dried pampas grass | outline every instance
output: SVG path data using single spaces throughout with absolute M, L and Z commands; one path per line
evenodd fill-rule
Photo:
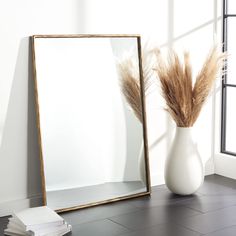
M 131 57 L 126 57 L 128 58 L 124 59 L 118 63 L 118 69 L 120 74 L 121 82 L 121 88 L 127 102 L 140 122 L 142 123 L 142 101 L 141 97 L 140 78 L 138 61 L 135 61 L 135 59 Z M 147 51 L 143 51 L 142 56 L 143 77 L 144 91 L 146 96 L 147 94 L 151 84 L 151 82 L 150 78 L 152 77 L 153 73 L 153 65 L 150 58 L 151 54 Z
M 157 64 L 155 68 L 156 73 L 160 80 L 162 90 L 162 94 L 166 102 L 167 110 L 176 123 L 180 127 L 192 127 L 198 117 L 201 110 L 210 92 L 214 82 L 223 66 L 223 62 L 225 58 L 225 54 L 218 51 L 217 47 L 213 47 L 210 51 L 200 71 L 196 77 L 195 83 L 193 87 L 192 74 L 192 69 L 188 53 L 184 53 L 184 60 L 183 65 L 177 54 L 173 51 L 169 52 L 168 63 L 165 62 L 161 53 L 158 49 L 154 51 L 157 59 Z
M 138 78 L 139 78 L 139 74 L 136 67 L 131 59 L 126 59 L 119 63 L 119 70 L 121 78 L 121 88 L 127 102 L 129 104 L 132 109 L 134 113 L 141 123 L 142 123 L 142 106 L 141 101 L 140 84 Z

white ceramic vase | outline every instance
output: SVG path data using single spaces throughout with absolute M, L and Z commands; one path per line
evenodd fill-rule
M 204 171 L 203 164 L 196 145 L 193 140 L 192 135 L 192 128 L 190 127 L 184 128 L 186 127 L 177 127 L 176 132 L 171 149 L 166 160 L 165 167 L 165 182 L 167 186 L 170 191 L 176 194 L 185 195 L 189 195 L 195 193 L 199 188 L 202 184 L 204 179 Z

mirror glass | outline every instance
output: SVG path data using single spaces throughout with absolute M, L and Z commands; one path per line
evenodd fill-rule
M 127 36 L 32 36 L 34 66 L 36 89 L 36 102 L 38 113 L 39 140 L 41 150 L 42 176 L 44 191 L 44 203 L 55 210 L 61 211 L 79 208 L 141 195 L 149 194 L 149 181 L 146 144 L 145 114 L 143 116 L 144 122 L 140 122 L 123 94 L 121 87 L 121 78 L 117 64 L 127 55 L 131 55 L 137 66 L 137 73 L 141 74 L 139 62 L 140 48 L 140 36 Z M 143 97 L 140 88 L 140 97 Z M 142 83 L 141 78 L 137 83 Z

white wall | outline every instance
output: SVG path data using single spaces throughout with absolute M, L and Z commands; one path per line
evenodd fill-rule
M 2 140 L 0 150 L 0 216 L 9 213 L 9 208 L 19 208 L 29 205 L 29 198 L 32 204 L 37 203 L 38 199 L 41 195 L 40 175 L 37 144 L 37 140 L 35 124 L 33 85 L 30 71 L 31 65 L 31 59 L 29 52 L 29 42 L 28 37 L 34 34 L 77 33 L 84 33 L 84 2 L 75 0 L 65 1 L 56 0 L 48 1 L 44 0 L 36 1 L 24 0 L 20 1 L 10 0 L 9 2 L 1 1 L 0 6 L 0 33 L 1 37 L 0 50 L 0 61 L 1 65 L 0 74 L 0 132 Z
M 190 49 L 194 67 L 199 68 L 203 58 L 212 43 L 215 30 L 214 20 L 216 19 L 214 12 L 217 0 L 170 0 L 166 1 L 158 0 L 99 0 L 50 0 L 10 0 L 0 2 L 0 33 L 1 37 L 0 52 L 0 135 L 2 139 L 0 150 L 0 215 L 8 214 L 10 208 L 20 208 L 27 205 L 30 198 L 33 203 L 40 199 L 41 191 L 34 109 L 32 81 L 30 69 L 31 65 L 31 58 L 29 52 L 29 43 L 28 36 L 34 34 L 98 33 L 141 33 L 144 40 L 148 39 L 160 45 L 165 46 L 175 44 L 178 49 Z M 163 166 L 166 155 L 174 130 L 174 125 L 162 108 L 163 104 L 157 90 L 147 99 L 148 132 L 149 136 L 151 173 L 153 184 L 163 183 Z M 210 99 L 199 118 L 196 127 L 196 137 L 198 141 L 199 148 L 204 160 L 211 158 L 207 166 L 207 173 L 213 173 L 213 165 L 212 156 L 214 152 L 213 137 L 214 133 L 212 121 L 215 119 L 213 111 L 214 100 Z

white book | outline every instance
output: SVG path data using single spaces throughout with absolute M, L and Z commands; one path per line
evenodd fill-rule
M 63 232 L 63 234 L 71 231 L 72 227 L 66 223 L 67 224 L 60 225 L 62 226 L 49 227 L 45 228 L 35 231 L 28 231 L 31 232 L 33 236 L 46 236 L 57 235 L 61 235 Z
M 7 229 L 9 229 L 15 232 L 18 232 L 20 234 L 25 234 L 26 231 L 24 230 L 23 229 L 20 225 L 16 224 L 11 220 L 9 220 L 9 222 L 7 226 Z
M 38 233 L 32 235 L 37 236 L 61 236 L 66 234 L 71 231 L 71 226 L 69 225 L 65 225 L 68 226 L 62 229 L 58 229 L 55 231 L 46 233 L 42 233 L 38 234 Z
M 42 228 L 37 230 L 31 231 L 25 231 L 15 220 L 15 218 L 11 217 L 13 218 L 9 218 L 9 222 L 6 229 L 5 233 L 9 233 L 10 235 L 10 232 L 16 234 L 22 235 L 39 236 L 45 236 L 55 234 L 60 234 L 61 235 L 62 233 L 71 231 L 72 228 L 71 225 L 70 225 L 66 223 L 62 225 L 56 226 L 51 226 Z
M 30 232 L 20 233 L 17 231 L 11 229 L 8 229 L 4 230 L 4 235 L 13 236 L 30 236 L 33 235 L 28 233 Z M 53 233 L 47 234 L 43 236 L 62 236 L 70 232 L 72 230 L 69 228 L 65 230 L 60 230 Z
M 28 233 L 30 232 L 22 232 L 24 233 L 17 231 L 19 230 L 10 229 L 8 228 L 4 230 L 4 235 L 15 236 L 30 236 L 32 235 Z
M 37 232 L 27 231 L 23 231 L 13 228 L 8 227 L 8 228 L 4 230 L 4 234 L 6 235 L 17 236 L 61 236 L 66 234 L 71 231 L 72 227 L 70 225 L 66 224 L 65 225 L 57 227 L 56 226 L 53 230 L 51 227 L 51 230 L 46 232 L 46 231 Z
M 13 220 L 16 224 L 21 225 L 22 229 L 25 231 L 33 230 L 32 231 L 41 229 L 46 227 L 55 226 L 59 226 L 64 224 L 64 219 L 60 216 L 54 211 L 46 206 L 42 206 L 42 207 L 29 208 L 19 212 L 13 214 Z

